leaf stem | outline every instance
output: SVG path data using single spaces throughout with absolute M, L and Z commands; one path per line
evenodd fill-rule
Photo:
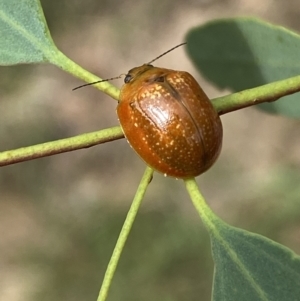
M 116 269 L 121 255 L 133 224 L 139 208 L 145 194 L 146 190 L 152 179 L 153 174 L 153 170 L 148 166 L 145 171 L 134 198 L 122 228 L 110 260 L 104 277 L 97 301 L 105 301 L 107 297 L 110 286 Z
M 80 135 L 72 137 L 49 142 L 8 151 L 0 152 L 0 166 L 3 166 L 16 163 L 30 160 L 34 159 L 71 151 L 83 148 L 87 148 L 95 145 L 119 139 L 124 137 L 123 133 L 120 127 L 118 126 L 116 127 L 110 128 L 98 131 Z
M 220 115 L 235 111 L 244 108 L 261 103 L 275 101 L 284 96 L 286 96 L 300 91 L 300 76 L 293 77 L 271 83 L 250 89 L 245 90 L 218 98 L 212 99 L 212 103 Z
M 33 159 L 70 151 L 92 146 L 109 141 L 119 139 L 124 137 L 120 127 L 113 128 L 104 130 L 97 132 L 82 135 L 23 148 L 13 150 L 0 153 L 0 166 L 12 164 Z M 215 108 L 220 115 L 228 113 L 260 103 L 274 101 L 284 96 L 295 93 L 300 91 L 300 75 L 290 78 L 254 88 L 235 93 L 225 96 L 216 98 L 211 100 Z M 99 78 L 85 70 L 66 57 L 59 50 L 56 54 L 56 59 L 52 62 L 64 70 L 88 82 L 96 80 Z M 117 100 L 119 96 L 119 90 L 107 82 L 96 84 L 96 87 Z M 100 133 L 105 135 L 102 138 Z
M 185 179 L 184 181 L 192 202 L 202 221 L 205 226 L 210 233 L 214 231 L 215 229 L 215 223 L 217 222 L 221 222 L 215 215 L 209 207 L 206 202 L 205 199 L 201 193 L 194 177 L 189 179 Z
M 50 63 L 55 65 L 63 70 L 84 81 L 89 83 L 102 80 L 101 78 L 89 72 L 73 61 L 58 49 L 56 48 L 55 52 L 52 55 L 47 57 Z M 102 91 L 113 98 L 113 99 L 117 100 L 119 99 L 120 89 L 119 89 L 113 85 L 108 81 L 105 81 L 94 85 L 92 85 Z

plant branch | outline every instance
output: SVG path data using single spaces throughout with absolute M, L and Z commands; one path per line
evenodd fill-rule
M 184 180 L 186 187 L 187 190 L 189 194 L 193 204 L 201 219 L 203 223 L 207 229 L 210 233 L 214 230 L 215 226 L 213 223 L 213 219 L 214 221 L 215 217 L 213 213 L 207 204 L 197 185 L 195 178 L 189 178 L 191 179 L 186 179 Z
M 80 135 L 69 138 L 62 139 L 54 141 L 13 150 L 5 151 L 0 153 L 0 166 L 3 166 L 16 163 L 57 154 L 76 150 L 84 148 L 92 147 L 92 146 L 123 138 L 124 136 L 122 131 L 119 126 L 94 132 Z
M 300 76 L 297 76 L 274 82 L 254 88 L 245 90 L 218 98 L 212 99 L 212 103 L 220 115 L 235 111 L 244 108 L 255 105 L 260 103 L 276 101 L 280 98 L 300 91 Z
M 8 151 L 0 153 L 0 166 L 2 166 L 39 158 L 89 147 L 110 141 L 123 138 L 124 136 L 120 127 L 116 127 L 95 132 L 50 142 Z M 217 98 L 211 100 L 214 106 L 220 115 L 224 114 L 264 102 L 272 102 L 284 96 L 295 93 L 300 91 L 300 76 L 290 78 L 275 82 L 258 87 L 231 94 L 229 95 Z M 70 67 L 63 69 L 73 74 L 72 68 L 76 68 L 76 72 L 74 74 L 78 73 L 78 66 L 74 63 L 75 67 L 70 62 Z M 111 91 L 117 91 L 115 87 L 111 90 L 109 89 L 114 86 L 108 86 L 108 90 L 116 97 L 119 92 L 115 93 Z M 83 79 L 87 76 L 88 78 L 92 80 L 89 74 L 88 75 L 84 74 L 77 76 Z M 100 83 L 97 87 L 103 91 L 107 91 Z
M 110 286 L 116 269 L 122 252 L 128 237 L 136 216 L 144 196 L 146 192 L 146 190 L 152 179 L 153 174 L 153 170 L 149 167 L 147 167 L 143 176 L 132 203 L 127 215 L 119 236 L 107 268 L 102 284 L 97 301 L 105 301 L 107 297 Z
M 61 69 L 84 81 L 88 83 L 99 81 L 103 80 L 102 79 L 89 72 L 73 61 L 60 51 L 61 50 L 56 49 L 52 56 L 48 57 L 49 62 L 55 65 Z M 100 83 L 92 85 L 108 95 L 114 99 L 118 101 L 120 90 L 108 81 L 105 81 Z

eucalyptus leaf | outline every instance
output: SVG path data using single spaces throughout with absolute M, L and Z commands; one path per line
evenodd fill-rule
M 214 214 L 207 204 L 199 189 L 195 179 L 186 179 L 185 182 L 187 190 L 196 209 L 209 232 L 211 240 L 213 257 L 215 264 L 213 292 L 213 301 L 296 301 L 300 300 L 300 257 L 287 248 L 262 236 L 255 234 L 230 226 L 224 222 Z
M 39 0 L 0 0 L 0 31 L 1 35 L 0 40 L 0 65 L 10 65 L 22 63 L 27 63 L 48 62 L 50 57 L 57 51 L 56 47 L 53 42 L 49 32 Z
M 234 18 L 214 21 L 193 29 L 187 35 L 188 48 L 188 53 L 195 64 L 204 76 L 216 84 L 219 88 L 229 88 L 235 91 L 240 91 L 287 78 L 300 74 L 300 63 L 299 59 L 300 39 L 299 35 L 280 26 L 276 26 L 260 20 L 252 18 Z M 278 113 L 300 118 L 300 94 L 295 94 L 270 104 L 263 104 L 261 107 L 272 113 Z
M 213 301 L 230 301 L 234 300 L 245 301 L 261 300 L 268 301 L 295 301 L 300 300 L 300 257 L 287 248 L 262 236 L 245 231 L 228 225 L 214 217 L 213 220 L 214 226 L 214 230 L 210 231 L 212 244 L 212 248 L 215 265 L 213 296 Z

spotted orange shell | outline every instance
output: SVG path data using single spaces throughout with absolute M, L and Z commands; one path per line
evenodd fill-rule
M 188 72 L 159 68 L 147 64 L 131 69 L 125 77 L 125 83 L 121 90 L 120 98 L 117 108 L 118 117 L 124 133 L 130 145 L 149 166 L 164 175 L 179 178 L 195 177 L 209 169 L 216 160 L 220 152 L 222 144 L 222 125 L 219 116 L 206 95 L 194 78 Z

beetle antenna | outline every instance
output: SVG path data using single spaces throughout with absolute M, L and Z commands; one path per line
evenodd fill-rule
M 122 74 L 116 77 L 111 78 L 97 81 L 89 83 L 84 84 L 76 87 L 72 89 L 72 91 L 76 90 L 80 88 L 92 85 L 103 82 L 112 80 L 121 78 L 124 74 Z
M 149 62 L 149 63 L 146 64 L 149 65 L 163 56 L 174 50 L 179 47 L 187 44 L 187 42 L 183 42 L 185 43 L 182 43 L 170 49 L 157 57 Z
M 97 81 L 94 82 L 81 85 L 74 88 L 73 87 L 72 91 L 78 90 L 77 89 L 92 85 L 103 82 L 112 80 L 121 78 L 124 74 L 122 74 L 116 77 L 111 78 Z M 152 63 L 165 55 L 179 47 L 187 44 L 187 42 L 185 42 L 175 46 L 162 54 L 157 57 L 146 64 L 148 65 Z

